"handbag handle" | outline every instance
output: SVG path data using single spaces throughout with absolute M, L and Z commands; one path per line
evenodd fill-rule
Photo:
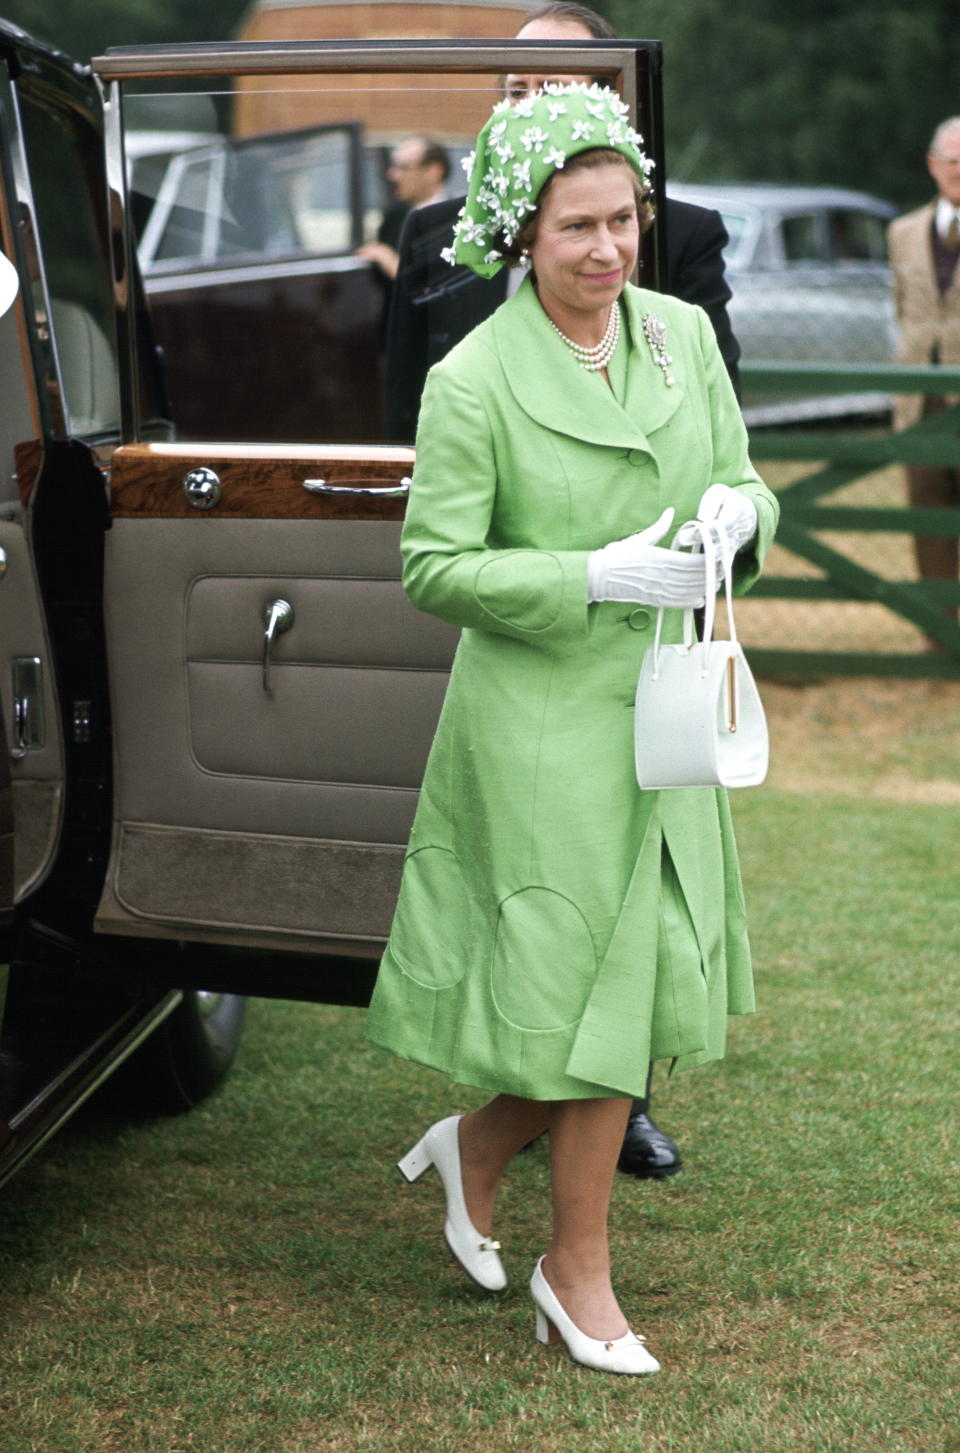
M 713 522 L 696 519 L 690 522 L 699 534 L 699 543 L 692 548 L 702 550 L 705 556 L 706 578 L 706 592 L 702 642 L 706 644 L 712 640 L 715 622 L 717 585 L 715 556 L 711 541 L 715 536 L 718 543 L 723 567 L 729 638 L 736 644 L 737 637 L 733 608 L 732 568 L 733 556 L 727 531 Z M 664 608 L 659 606 L 653 645 L 653 680 L 658 680 Z M 689 649 L 693 644 L 694 607 L 686 607 L 683 611 L 683 647 Z M 675 537 L 669 548 L 675 550 L 683 548 Z M 707 673 L 707 660 L 704 652 L 703 676 Z

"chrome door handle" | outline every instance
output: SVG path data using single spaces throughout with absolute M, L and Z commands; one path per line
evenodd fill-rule
M 43 692 L 43 667 L 40 657 L 17 657 L 12 662 L 12 681 L 14 744 L 10 751 L 11 758 L 18 761 L 23 759 L 28 751 L 41 749 L 45 743 L 45 726 Z
M 286 599 L 278 598 L 267 603 L 264 609 L 264 617 L 265 627 L 263 641 L 262 676 L 262 687 L 265 692 L 271 693 L 270 672 L 273 642 L 277 636 L 289 630 L 294 622 L 294 609 Z
M 354 485 L 333 485 L 322 479 L 305 479 L 302 486 L 311 493 L 329 495 L 345 494 L 387 497 L 404 497 L 408 494 L 411 481 L 408 477 L 403 477 L 398 484 L 376 486 L 369 482 L 359 482 Z

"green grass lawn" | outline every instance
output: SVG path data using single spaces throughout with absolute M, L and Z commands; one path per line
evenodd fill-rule
M 664 1366 L 659 1377 L 638 1380 L 593 1374 L 535 1342 L 526 1279 L 547 1234 L 546 1154 L 540 1145 L 516 1162 L 500 1206 L 498 1230 L 512 1286 L 499 1298 L 473 1288 L 444 1253 L 437 1177 L 406 1187 L 392 1165 L 429 1121 L 477 1099 L 364 1043 L 362 1011 L 256 1001 L 238 1067 L 224 1090 L 188 1117 L 133 1125 L 91 1108 L 6 1188 L 0 1203 L 0 1448 L 5 1453 L 300 1453 L 363 1449 L 429 1453 L 568 1453 L 840 1453 L 960 1450 L 960 1205 L 957 894 L 960 818 L 955 807 L 768 790 L 737 795 L 735 807 L 753 929 L 760 1012 L 732 1023 L 727 1061 L 657 1084 L 657 1116 L 681 1143 L 685 1173 L 659 1185 L 618 1177 L 611 1220 L 617 1283 L 623 1305 Z

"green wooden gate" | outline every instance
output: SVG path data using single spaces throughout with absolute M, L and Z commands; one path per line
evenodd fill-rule
M 854 433 L 823 426 L 813 429 L 759 427 L 751 432 L 751 452 L 762 476 L 764 461 L 812 462 L 812 470 L 777 493 L 782 509 L 777 544 L 823 571 L 826 579 L 800 579 L 763 575 L 750 596 L 822 602 L 854 601 L 879 604 L 909 621 L 941 646 L 943 650 L 894 653 L 750 648 L 750 658 L 756 670 L 806 676 L 832 673 L 891 676 L 960 678 L 960 626 L 944 612 L 944 607 L 960 606 L 960 581 L 894 581 L 877 574 L 817 538 L 816 531 L 885 532 L 960 538 L 960 508 L 940 509 L 848 507 L 825 502 L 829 496 L 864 475 L 894 463 L 941 464 L 960 470 L 960 403 L 898 433 L 864 429 Z M 843 394 L 858 391 L 960 395 L 960 368 L 883 365 L 860 366 L 770 363 L 741 366 L 744 390 L 752 393 Z

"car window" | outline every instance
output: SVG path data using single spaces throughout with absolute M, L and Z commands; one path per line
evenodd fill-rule
M 66 429 L 76 435 L 90 435 L 114 431 L 120 423 L 112 296 L 109 280 L 108 253 L 99 137 L 83 117 L 44 92 L 41 101 L 25 86 L 19 90 L 21 121 L 29 164 L 36 225 L 40 233 L 41 248 L 29 234 L 34 220 L 26 215 L 21 219 L 33 277 L 35 312 L 42 329 L 51 335 L 57 360 Z M 44 258 L 46 292 L 40 274 L 39 256 Z
M 784 260 L 788 263 L 823 261 L 825 254 L 823 235 L 821 224 L 821 214 L 816 213 L 790 215 L 782 218 L 779 226 Z
M 347 253 L 362 242 L 363 230 L 359 207 L 351 197 L 356 140 L 353 127 L 318 128 L 295 135 L 237 141 L 226 137 L 210 146 L 169 158 L 152 211 L 142 230 L 140 261 L 147 271 L 168 262 L 207 264 L 248 254 L 267 257 L 308 252 L 323 256 Z
M 839 262 L 884 262 L 887 256 L 886 241 L 886 220 L 874 214 L 854 209 L 837 208 L 830 211 L 827 216 L 829 242 L 831 258 Z
M 724 207 L 719 207 L 720 215 L 728 235 L 729 241 L 724 251 L 725 264 L 729 267 L 736 268 L 745 264 L 749 260 L 750 246 L 750 218 L 744 214 L 731 211 Z
M 341 72 L 181 79 L 137 79 L 135 92 L 123 93 L 124 136 L 204 133 L 210 141 L 172 151 L 162 177 L 140 172 L 156 196 L 137 195 L 130 210 L 137 219 L 138 251 L 177 437 L 183 441 L 383 443 L 395 438 L 386 391 L 388 327 L 401 234 L 415 210 L 444 202 L 443 237 L 416 288 L 427 304 L 450 270 L 438 254 L 448 241 L 466 185 L 462 163 L 502 92 L 502 67 L 479 70 L 409 73 Z M 393 159 L 395 150 L 414 136 L 438 146 L 448 175 L 433 178 L 431 191 Z

